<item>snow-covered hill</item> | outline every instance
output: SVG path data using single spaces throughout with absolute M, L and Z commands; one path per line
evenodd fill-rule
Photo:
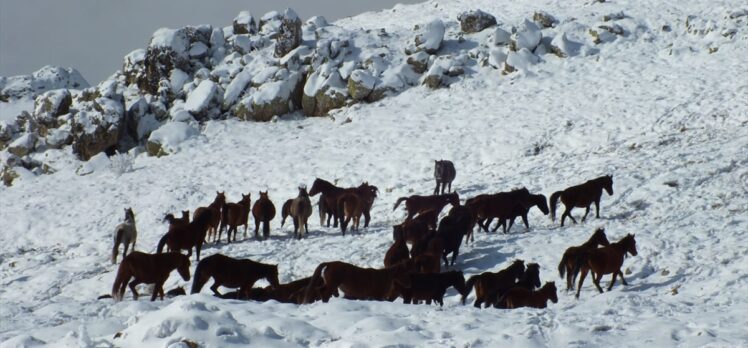
M 206 346 L 583 346 L 748 346 L 748 276 L 748 64 L 748 9 L 742 1 L 616 2 L 487 1 L 430 1 L 336 21 L 326 34 L 350 39 L 352 52 L 368 43 L 388 43 L 388 68 L 409 66 L 404 50 L 415 42 L 414 26 L 445 32 L 440 48 L 426 59 L 426 70 L 388 97 L 329 110 L 328 118 L 306 118 L 299 110 L 269 123 L 244 122 L 236 118 L 196 121 L 199 112 L 236 115 L 211 98 L 192 97 L 192 91 L 220 91 L 224 102 L 233 80 L 209 84 L 196 70 L 186 76 L 194 88 L 172 95 L 166 119 L 153 119 L 153 130 L 164 124 L 184 124 L 192 136 L 165 128 L 153 136 L 173 145 L 165 157 L 149 157 L 142 145 L 114 158 L 94 154 L 88 162 L 79 161 L 72 146 L 42 146 L 27 155 L 2 158 L 44 164 L 52 174 L 35 176 L 16 165 L 13 187 L 0 186 L 0 346 L 179 346 L 184 339 Z M 238 201 L 242 193 L 268 190 L 276 206 L 296 195 L 296 187 L 320 176 L 348 187 L 367 180 L 381 189 L 369 228 L 343 238 L 338 230 L 320 227 L 314 214 L 308 238 L 298 241 L 274 219 L 270 240 L 206 246 L 202 255 L 217 253 L 279 265 L 281 283 L 308 276 L 321 261 L 341 260 L 364 266 L 379 267 L 391 242 L 391 226 L 402 220 L 404 211 L 390 209 L 398 197 L 432 192 L 433 159 L 454 160 L 458 174 L 453 186 L 464 198 L 521 186 L 547 194 L 604 174 L 613 174 L 615 195 L 602 198 L 601 218 L 562 228 L 534 209 L 530 215 L 531 231 L 516 226 L 509 235 L 477 233 L 475 244 L 463 245 L 456 266 L 468 275 L 503 268 L 517 258 L 541 264 L 541 280 L 563 284 L 555 269 L 565 248 L 583 242 L 596 227 L 604 226 L 611 241 L 635 232 L 640 255 L 624 260 L 628 284 L 599 295 L 588 279 L 579 300 L 561 289 L 558 302 L 545 309 L 483 310 L 461 305 L 454 290 L 449 290 L 444 307 L 336 299 L 304 306 L 214 299 L 205 288 L 201 294 L 154 302 L 126 300 L 118 303 L 95 298 L 110 291 L 116 269 L 109 261 L 113 228 L 121 221 L 123 207 L 134 208 L 139 234 L 136 249 L 151 252 L 166 229 L 162 215 L 209 204 L 217 190 L 225 190 L 229 201 Z M 52 106 L 67 98 L 84 113 L 117 114 L 118 106 L 100 99 L 122 102 L 128 98 L 115 78 L 88 91 L 46 92 Z M 549 52 L 497 45 L 506 34 L 518 44 L 534 40 L 533 14 L 542 11 L 556 18 L 553 26 L 539 30 Z M 462 33 L 457 17 L 476 8 L 495 16 L 499 25 L 477 33 Z M 1 104 L 4 121 L 9 110 L 37 114 L 27 97 Z M 431 71 L 447 83 L 433 90 L 425 80 Z M 158 97 L 144 95 L 143 115 L 149 114 Z M 259 98 L 261 86 L 247 87 L 243 98 Z M 359 73 L 381 81 L 387 68 L 375 75 L 368 66 Z M 282 84 L 292 78 L 292 68 L 275 76 Z M 186 284 L 174 274 L 165 288 Z M 265 46 L 259 58 L 274 54 L 275 46 Z M 314 83 L 313 74 L 305 76 L 305 86 L 323 88 Z M 9 132 L 13 142 L 21 142 L 19 132 Z M 459 66 L 463 75 L 449 76 Z M 565 59 L 552 53 L 567 50 Z

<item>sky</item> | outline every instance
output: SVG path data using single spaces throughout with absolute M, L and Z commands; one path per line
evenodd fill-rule
M 229 25 L 240 10 L 249 10 L 256 19 L 266 12 L 292 7 L 303 19 L 320 14 L 330 21 L 368 11 L 389 8 L 398 3 L 416 3 L 420 0 L 254 0 L 126 0 L 0 0 L 0 76 L 10 76 L 30 73 L 47 64 L 77 68 L 90 84 L 96 84 L 121 68 L 123 57 L 132 50 L 145 47 L 154 31 L 162 27 L 176 28 L 188 25 L 209 24 L 222 27 Z

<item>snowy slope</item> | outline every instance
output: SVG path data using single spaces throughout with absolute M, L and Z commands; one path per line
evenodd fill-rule
M 748 65 L 748 17 L 728 18 L 746 5 L 740 1 L 686 1 L 674 3 L 619 1 L 610 3 L 534 1 L 472 1 L 426 3 L 370 13 L 336 22 L 343 27 L 383 28 L 397 35 L 410 35 L 413 25 L 434 17 L 452 23 L 460 12 L 476 8 L 494 14 L 500 22 L 516 25 L 537 10 L 548 11 L 563 23 L 572 17 L 592 24 L 604 15 L 623 11 L 630 35 L 599 46 L 596 54 L 563 59 L 551 57 L 525 71 L 505 76 L 487 66 L 438 91 L 419 86 L 372 104 L 360 104 L 331 113 L 333 118 L 306 118 L 290 114 L 273 123 L 209 121 L 174 154 L 158 159 L 133 150 L 133 170 L 119 175 L 105 157 L 94 158 L 84 167 L 67 151 L 49 150 L 43 154 L 57 173 L 22 179 L 11 187 L 0 187 L 0 342 L 0 346 L 168 346 L 187 339 L 206 346 L 502 346 L 748 346 L 748 251 Z M 597 226 L 604 226 L 611 241 L 635 232 L 639 254 L 623 262 L 629 286 L 616 285 L 610 293 L 598 294 L 588 279 L 579 300 L 562 290 L 557 303 L 544 310 L 481 310 L 459 304 L 457 293 L 450 289 L 444 308 L 337 299 L 305 306 L 215 300 L 205 288 L 202 294 L 158 302 L 132 301 L 129 292 L 120 304 L 94 298 L 110 291 L 116 269 L 109 261 L 113 227 L 120 222 L 123 207 L 133 207 L 139 231 L 137 250 L 152 252 L 167 226 L 160 221 L 164 214 L 209 204 L 217 190 L 226 190 L 228 201 L 238 201 L 240 194 L 268 189 L 276 207 L 295 195 L 299 183 L 310 185 L 314 178 L 338 179 L 341 186 L 353 186 L 365 180 L 382 189 L 373 209 L 371 227 L 343 238 L 339 231 L 320 227 L 314 213 L 308 239 L 291 240 L 291 231 L 274 220 L 270 240 L 205 247 L 203 255 L 218 253 L 278 264 L 282 283 L 310 275 L 319 262 L 339 260 L 378 268 L 391 241 L 391 226 L 405 217 L 403 211 L 390 209 L 398 197 L 432 192 L 433 159 L 453 159 L 458 171 L 454 186 L 463 198 L 523 186 L 546 195 L 604 174 L 613 174 L 615 195 L 602 197 L 601 218 L 562 228 L 533 209 L 530 216 L 531 231 L 516 226 L 509 235 L 477 233 L 475 244 L 463 245 L 456 267 L 469 275 L 505 267 L 516 258 L 541 264 L 541 281 L 554 281 L 563 288 L 555 268 L 566 247 L 582 243 Z M 685 20 L 691 14 L 691 25 L 739 28 L 734 37 L 686 32 Z M 186 284 L 176 275 L 172 275 L 165 288 Z

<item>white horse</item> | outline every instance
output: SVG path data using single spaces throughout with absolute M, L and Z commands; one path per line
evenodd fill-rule
M 131 208 L 125 208 L 125 220 L 126 221 L 116 226 L 114 233 L 114 246 L 112 250 L 112 263 L 116 264 L 119 246 L 122 242 L 124 245 L 123 257 L 127 255 L 129 245 L 131 244 L 134 252 L 137 234 L 135 219 L 134 214 Z

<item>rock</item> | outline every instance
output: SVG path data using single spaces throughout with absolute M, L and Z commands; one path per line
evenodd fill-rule
M 484 12 L 480 10 L 474 10 L 472 11 L 464 12 L 459 15 L 457 19 L 460 23 L 461 31 L 465 33 L 476 33 L 481 31 L 489 27 L 493 26 L 497 24 L 496 18 L 494 16 Z
M 422 51 L 409 56 L 408 55 L 407 62 L 413 69 L 416 73 L 420 74 L 425 73 L 427 69 L 430 55 Z
M 463 75 L 465 72 L 464 68 L 460 66 L 452 66 L 444 73 L 448 76 L 451 77 L 455 77 Z
M 311 73 L 308 77 L 303 89 L 302 104 L 302 108 L 305 114 L 309 116 L 325 116 L 330 110 L 339 108 L 345 106 L 348 95 L 347 86 L 341 77 L 337 69 L 332 64 L 323 64 L 318 70 Z
M 37 136 L 32 133 L 26 133 L 9 144 L 7 149 L 10 153 L 15 155 L 21 157 L 25 156 L 34 151 L 37 143 Z
M 533 14 L 533 21 L 537 23 L 543 28 L 550 28 L 554 26 L 558 22 L 555 17 L 543 11 L 538 11 Z
M 33 99 L 45 92 L 57 89 L 81 89 L 89 87 L 88 83 L 77 70 L 70 68 L 64 68 L 53 66 L 46 66 L 29 75 L 22 75 L 3 78 L 0 84 L 0 100 L 6 101 L 15 100 L 23 98 L 29 98 Z
M 435 54 L 439 49 L 443 40 L 445 32 L 445 24 L 440 20 L 436 19 L 423 26 L 419 34 L 416 35 L 415 40 L 416 51 L 424 51 L 429 54 Z
M 189 53 L 190 58 L 196 59 L 200 59 L 204 58 L 208 55 L 209 49 L 209 47 L 205 44 L 201 42 L 197 42 L 192 44 L 190 48 L 188 53 Z
M 184 109 L 189 112 L 199 121 L 217 117 L 220 112 L 220 107 L 222 100 L 222 92 L 218 90 L 221 88 L 210 80 L 202 80 L 199 84 L 189 95 L 184 105 Z
M 257 34 L 257 26 L 253 17 L 249 11 L 242 11 L 233 19 L 233 30 L 234 34 Z
M 369 97 L 374 90 L 378 79 L 371 74 L 368 70 L 359 69 L 353 71 L 348 81 L 347 87 L 349 95 L 356 101 L 363 100 Z
M 177 152 L 181 143 L 199 134 L 199 131 L 187 123 L 179 122 L 167 122 L 159 128 L 151 133 L 146 143 L 146 152 L 151 156 L 159 157 Z
M 224 93 L 223 100 L 223 110 L 227 110 L 233 106 L 239 98 L 243 95 L 246 88 L 249 84 L 252 78 L 251 72 L 247 71 L 242 71 L 233 78 L 226 88 Z
M 534 50 L 540 42 L 542 35 L 540 28 L 533 22 L 525 19 L 516 32 L 512 36 L 511 51 L 518 51 L 524 48 L 530 51 Z
M 444 73 L 444 70 L 440 66 L 434 65 L 424 77 L 422 84 L 432 89 L 436 89 L 442 86 L 442 82 Z
M 12 186 L 14 180 L 18 178 L 20 176 L 19 175 L 13 168 L 9 166 L 3 165 L 2 171 L 0 171 L 0 178 L 5 186 Z
M 39 132 L 41 136 L 45 136 L 48 128 L 56 128 L 58 125 L 56 119 L 60 116 L 69 112 L 72 101 L 72 96 L 68 89 L 59 89 L 57 90 L 47 91 L 37 97 L 34 103 L 34 118 L 37 123 L 42 126 Z
M 284 69 L 277 73 L 274 81 L 267 82 L 248 93 L 250 95 L 240 102 L 235 109 L 236 116 L 244 120 L 251 120 L 261 122 L 266 122 L 272 120 L 274 116 L 284 115 L 297 109 L 301 104 L 301 90 L 303 87 L 303 79 L 300 73 L 296 72 L 289 72 Z
M 330 25 L 329 24 L 324 16 L 316 16 L 309 18 L 305 23 L 306 27 L 307 26 L 312 30 L 316 30 L 316 29 L 325 27 Z
M 499 69 L 503 67 L 507 57 L 507 54 L 501 49 L 495 48 L 497 49 L 493 49 L 489 52 L 488 63 L 490 66 L 496 69 Z
M 582 43 L 572 41 L 568 39 L 565 33 L 561 33 L 561 34 L 554 37 L 550 44 L 550 52 L 562 58 L 578 55 L 583 45 Z
M 511 33 L 499 27 L 497 27 L 494 31 L 493 35 L 492 36 L 492 41 L 494 45 L 498 45 L 500 46 L 507 45 L 511 44 L 512 40 L 511 37 Z
M 592 39 L 595 44 L 605 43 L 615 41 L 616 37 L 624 34 L 624 30 L 620 25 L 616 24 L 609 25 L 600 25 L 595 29 L 589 29 L 588 32 Z
M 71 117 L 69 121 L 72 138 L 72 150 L 80 159 L 84 161 L 97 154 L 108 149 L 115 148 L 118 144 L 122 134 L 125 134 L 125 118 L 124 105 L 120 96 L 115 96 L 116 99 L 100 97 L 101 93 L 96 89 L 88 89 L 74 96 L 71 108 Z
M 505 63 L 504 72 L 509 73 L 513 72 L 517 70 L 527 70 L 531 66 L 539 62 L 539 58 L 526 48 L 523 48 L 516 52 L 512 51 L 508 52 L 507 57 Z
M 301 21 L 296 13 L 288 7 L 283 14 L 277 36 L 275 38 L 276 41 L 275 46 L 274 53 L 276 57 L 282 57 L 284 56 L 300 45 L 302 38 Z

